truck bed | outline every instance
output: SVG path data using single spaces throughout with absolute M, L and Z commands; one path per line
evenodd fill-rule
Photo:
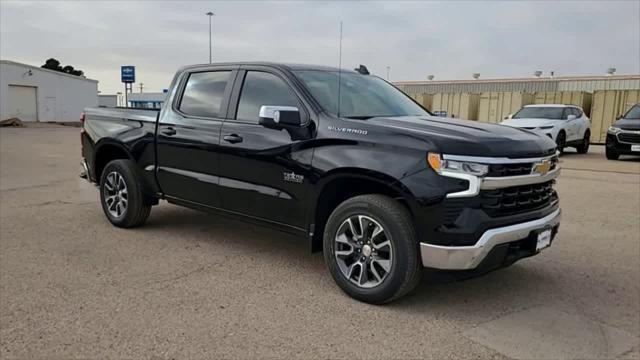
M 136 108 L 114 107 L 94 107 L 90 108 L 85 108 L 85 116 L 90 119 L 101 119 L 106 118 L 128 120 L 155 122 L 160 109 L 146 109 Z

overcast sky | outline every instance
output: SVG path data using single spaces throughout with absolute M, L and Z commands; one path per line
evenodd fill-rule
M 553 2 L 528 1 L 478 2 L 293 2 L 151 1 L 133 2 L 27 1 L 15 2 L 1 0 L 0 5 L 0 58 L 39 66 L 50 56 L 84 71 L 87 77 L 99 80 L 99 88 L 104 94 L 123 90 L 119 75 L 119 65 L 136 65 L 137 81 L 145 83 L 145 91 L 159 91 L 168 86 L 175 71 L 179 66 L 208 62 L 208 21 L 206 11 L 214 11 L 213 30 L 214 61 L 274 61 L 338 65 L 339 22 L 344 21 L 343 66 L 351 68 L 364 63 L 372 72 L 385 77 L 389 65 L 392 81 L 425 79 L 428 74 L 434 74 L 437 79 L 470 79 L 472 73 L 479 72 L 482 78 L 518 77 L 529 76 L 536 70 L 555 70 L 557 75 L 581 75 L 604 74 L 608 67 L 616 67 L 618 74 L 640 74 L 640 1 L 575 1 Z

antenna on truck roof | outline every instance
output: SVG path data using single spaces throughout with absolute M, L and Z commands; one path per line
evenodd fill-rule
M 340 31 L 339 46 L 339 50 L 338 81 L 338 96 L 337 113 L 338 119 L 340 116 L 341 94 L 341 69 L 342 47 L 343 27 L 343 23 L 344 22 L 340 21 Z

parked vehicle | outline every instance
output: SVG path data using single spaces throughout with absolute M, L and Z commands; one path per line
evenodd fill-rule
M 634 105 L 627 113 L 619 118 L 608 129 L 606 139 L 606 158 L 612 160 L 617 160 L 620 155 L 640 155 L 640 103 Z
M 86 178 L 100 185 L 100 198 L 105 215 L 113 225 L 126 228 L 142 225 L 161 198 L 178 205 L 238 217 L 306 237 L 312 252 L 323 252 L 328 269 L 339 286 L 350 296 L 369 303 L 385 303 L 403 296 L 418 284 L 423 267 L 450 270 L 489 271 L 536 254 L 551 244 L 559 228 L 560 208 L 553 184 L 560 171 L 554 141 L 528 131 L 492 124 L 435 117 L 395 87 L 361 67 L 357 72 L 317 66 L 262 63 L 236 63 L 189 66 L 177 71 L 162 111 L 92 108 L 86 109 L 82 135 L 82 162 Z
M 555 141 L 560 152 L 563 152 L 565 147 L 575 147 L 579 153 L 583 154 L 588 152 L 591 132 L 590 127 L 590 120 L 584 113 L 581 107 L 570 105 L 541 104 L 535 105 L 526 105 L 515 114 L 505 120 L 500 124 L 531 130 L 543 134 Z

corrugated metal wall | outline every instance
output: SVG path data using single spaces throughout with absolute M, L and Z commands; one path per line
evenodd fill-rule
M 561 81 L 558 86 L 558 91 L 582 91 L 591 92 L 599 90 L 635 90 L 640 89 L 640 77 L 637 79 L 619 79 L 581 80 Z
M 408 94 L 428 93 L 432 94 L 439 93 L 470 93 L 493 92 L 525 92 L 548 91 L 557 91 L 559 84 L 555 81 L 533 81 L 505 82 L 482 82 L 472 83 L 464 82 L 460 83 L 452 82 L 444 82 L 421 84 L 395 84 L 399 89 Z
M 512 79 L 496 80 L 435 81 L 413 82 L 399 82 L 394 84 L 407 94 L 438 93 L 470 93 L 493 92 L 538 92 L 561 91 L 582 91 L 591 92 L 599 90 L 640 90 L 640 75 L 629 75 L 627 76 L 569 78 Z
M 581 106 L 588 117 L 590 114 L 592 99 L 591 93 L 579 91 L 558 91 L 556 92 L 536 92 L 534 98 L 534 104 L 560 104 Z
M 442 116 L 473 120 L 477 120 L 478 108 L 480 96 L 479 94 L 458 93 L 441 93 L 433 95 L 432 100 L 431 111 Z
M 518 111 L 524 105 L 532 104 L 534 99 L 533 94 L 521 92 L 485 92 L 480 95 L 480 99 L 477 119 L 480 121 L 494 123 L 499 123 L 508 116 Z
M 433 94 L 413 94 L 410 96 L 425 108 L 429 110 L 432 108 Z

